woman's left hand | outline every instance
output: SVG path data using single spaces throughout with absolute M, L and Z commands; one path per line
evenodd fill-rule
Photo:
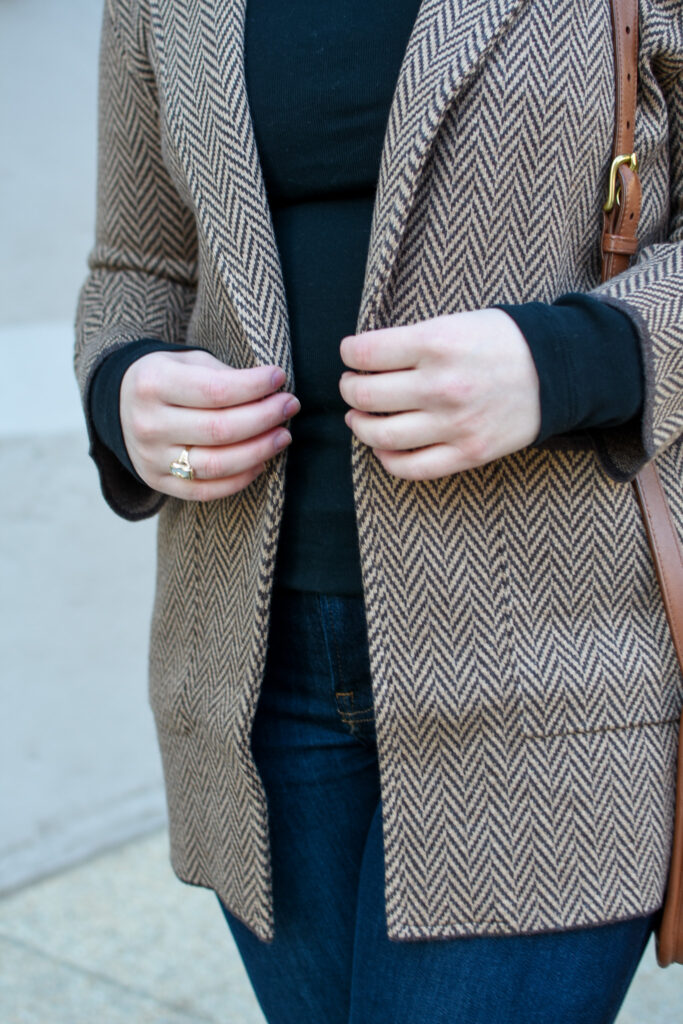
M 378 329 L 342 339 L 340 349 L 342 361 L 354 370 L 371 373 L 343 372 L 339 385 L 342 397 L 352 407 L 345 417 L 346 423 L 361 441 L 370 446 L 386 470 L 395 476 L 413 480 L 434 479 L 478 466 L 530 445 L 539 433 L 541 418 L 538 377 L 530 350 L 516 323 L 502 310 L 488 309 L 440 316 L 408 326 Z

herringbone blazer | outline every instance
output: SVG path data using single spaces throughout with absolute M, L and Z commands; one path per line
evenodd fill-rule
M 683 22 L 680 0 L 641 0 L 640 76 L 636 139 L 643 189 L 640 252 L 628 272 L 599 285 L 599 239 L 614 123 L 614 80 L 609 0 L 423 0 L 401 67 L 386 129 L 357 330 L 393 326 L 501 302 L 548 301 L 569 290 L 581 290 L 628 312 L 637 326 L 646 374 L 643 417 L 622 427 L 568 436 L 552 446 L 526 449 L 469 472 L 417 483 L 393 477 L 354 436 L 352 462 L 382 785 L 388 934 L 394 939 L 526 933 L 588 925 L 644 914 L 661 905 L 670 850 L 677 727 L 683 690 L 630 478 L 655 455 L 678 523 L 683 524 Z M 88 414 L 88 388 L 99 363 L 116 348 L 143 335 L 201 346 L 234 367 L 279 363 L 296 392 L 282 274 L 248 107 L 243 66 L 244 0 L 106 0 L 102 35 L 97 233 L 78 307 L 75 366 L 104 495 L 116 513 L 133 520 L 158 514 L 157 586 L 151 626 L 149 695 L 156 722 L 167 788 L 172 865 L 181 879 L 213 890 L 263 940 L 274 936 L 265 792 L 250 753 L 250 730 L 264 667 L 271 587 L 283 498 L 286 450 L 244 491 L 214 502 L 184 502 L 138 485 L 97 438 Z

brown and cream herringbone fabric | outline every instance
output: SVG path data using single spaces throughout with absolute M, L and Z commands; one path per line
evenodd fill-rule
M 470 472 L 419 483 L 391 477 L 366 446 L 353 439 L 353 470 L 382 783 L 388 929 L 394 939 L 533 932 L 601 923 L 647 913 L 662 903 L 670 850 L 677 729 L 683 689 L 630 477 L 655 454 L 676 521 L 683 526 L 683 27 L 680 0 L 641 0 L 640 88 L 636 138 L 644 196 L 640 253 L 629 271 L 599 286 L 601 214 L 614 126 L 614 79 L 609 0 L 423 0 L 397 81 L 382 156 L 358 330 L 401 324 L 500 302 L 548 301 L 567 290 L 583 290 L 627 310 L 638 326 L 647 378 L 643 421 L 540 449 L 527 449 Z M 76 370 L 85 406 L 94 370 L 115 347 L 143 335 L 200 345 L 233 366 L 279 362 L 294 390 L 285 291 L 246 96 L 243 66 L 244 0 L 107 0 L 103 22 L 97 238 L 77 314 Z M 150 693 L 166 775 L 173 867 L 181 879 L 215 889 L 228 907 L 263 939 L 274 934 L 265 794 L 250 753 L 250 729 L 264 667 L 271 586 L 283 497 L 286 451 L 243 492 L 213 503 L 183 502 L 134 484 L 87 422 L 105 496 L 117 513 L 133 520 L 159 512 L 157 589 L 151 630 Z

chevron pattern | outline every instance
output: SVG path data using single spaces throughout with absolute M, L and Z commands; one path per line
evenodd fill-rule
M 357 330 L 410 323 L 448 312 L 585 290 L 630 312 L 640 330 L 647 376 L 643 430 L 628 426 L 542 449 L 528 449 L 473 471 L 424 483 L 394 479 L 354 436 L 352 458 L 382 785 L 388 931 L 396 939 L 527 933 L 599 923 L 647 913 L 661 904 L 670 850 L 677 726 L 683 691 L 640 518 L 627 480 L 654 455 L 683 536 L 683 47 L 680 0 L 641 0 L 641 88 L 636 135 L 644 196 L 641 251 L 629 272 L 598 286 L 601 207 L 609 164 L 614 111 L 610 5 L 589 0 L 423 0 L 401 67 L 387 125 Z M 250 731 L 265 663 L 271 586 L 283 500 L 286 451 L 247 490 L 216 503 L 181 502 L 133 484 L 95 437 L 86 399 L 96 366 L 116 347 L 144 334 L 202 346 L 233 366 L 279 362 L 295 389 L 282 275 L 250 118 L 243 72 L 244 0 L 106 0 L 103 17 L 97 235 L 77 310 L 75 367 L 105 499 L 129 520 L 159 514 L 156 595 L 151 624 L 149 690 L 166 777 L 173 868 L 182 880 L 215 889 L 229 909 L 265 941 L 273 937 L 267 807 L 250 749 Z

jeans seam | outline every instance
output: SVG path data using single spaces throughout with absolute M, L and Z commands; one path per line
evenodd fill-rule
M 358 734 L 355 727 L 365 725 L 374 724 L 375 718 L 373 706 L 354 709 L 354 702 L 358 696 L 355 689 L 341 688 L 343 676 L 342 660 L 334 616 L 334 609 L 324 595 L 320 594 L 320 607 L 323 620 L 323 628 L 329 658 L 336 676 L 333 680 L 336 708 L 339 719 L 342 723 L 356 739 L 363 739 Z M 349 708 L 344 708 L 341 700 L 348 700 Z

